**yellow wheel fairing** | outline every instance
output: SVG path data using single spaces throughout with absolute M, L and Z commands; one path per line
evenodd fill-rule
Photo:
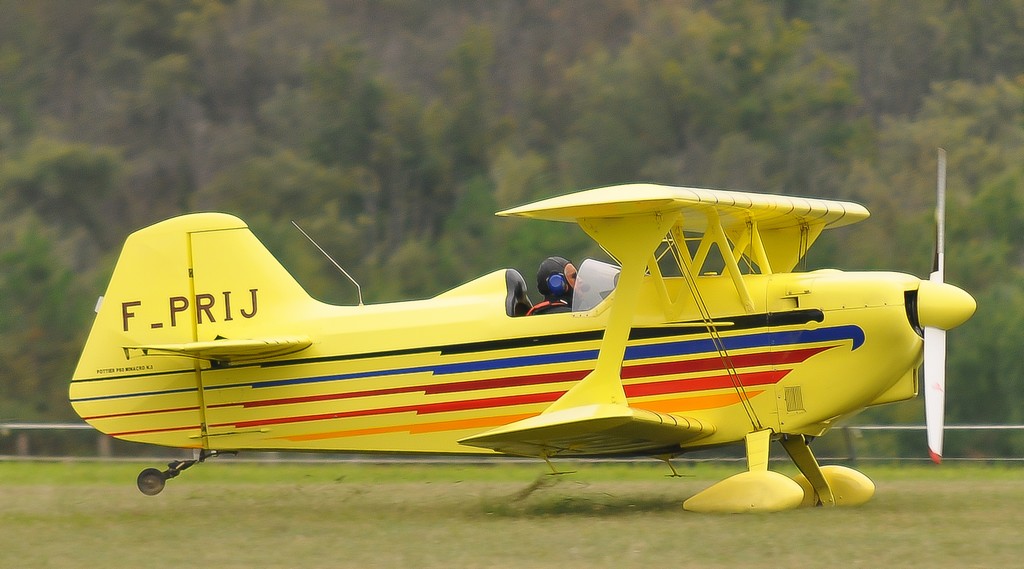
M 777 472 L 765 470 L 741 472 L 717 483 L 686 500 L 682 505 L 685 510 L 702 513 L 727 513 L 776 512 L 797 508 L 804 498 L 804 492 L 800 485 L 791 479 Z
M 874 495 L 875 487 L 873 482 L 864 474 L 854 469 L 838 465 L 826 465 L 821 467 L 821 472 L 832 491 L 836 506 L 857 506 L 866 503 Z M 804 497 L 801 506 L 816 506 L 815 491 L 804 474 L 797 474 L 793 479 L 804 490 Z

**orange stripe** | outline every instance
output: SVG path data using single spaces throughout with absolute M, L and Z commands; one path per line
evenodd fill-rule
M 667 413 L 672 413 L 719 408 L 735 404 L 740 402 L 740 396 L 736 393 L 729 393 L 725 394 L 701 396 L 672 399 L 658 400 L 633 404 L 632 406 L 648 410 Z M 764 390 L 746 390 L 747 397 L 751 398 L 764 392 Z
M 446 421 L 414 425 L 394 425 L 390 426 L 298 435 L 282 437 L 276 437 L 296 442 L 311 441 L 328 439 L 402 432 L 417 434 L 485 427 L 499 426 L 538 415 L 535 413 L 485 417 L 453 421 Z
M 536 412 L 524 414 L 483 417 L 470 419 L 427 423 L 423 424 L 409 424 L 289 436 L 277 438 L 298 442 L 383 434 L 398 432 L 407 432 L 411 434 L 419 434 L 499 426 L 536 416 Z M 659 400 L 634 404 L 635 407 L 653 411 L 669 413 L 719 408 L 739 403 L 740 397 L 735 392 L 726 394 Z M 747 397 L 752 398 L 764 392 L 764 390 L 747 390 Z
M 410 428 L 410 433 L 415 434 L 444 431 L 468 429 L 472 428 L 500 426 L 536 416 L 539 414 L 537 413 L 522 414 L 499 417 L 484 417 L 473 419 L 454 421 L 448 421 L 432 423 L 420 425 L 415 425 Z

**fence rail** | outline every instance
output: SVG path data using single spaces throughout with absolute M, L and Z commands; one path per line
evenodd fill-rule
M 59 460 L 148 460 L 156 456 L 164 457 L 177 451 L 136 443 L 124 443 L 97 431 L 87 423 L 29 422 L 0 422 L 0 460 L 48 461 Z M 925 456 L 865 456 L 858 453 L 858 440 L 868 433 L 914 431 L 926 431 L 926 425 L 887 425 L 870 424 L 841 426 L 831 430 L 841 435 L 843 449 L 838 452 L 833 444 L 831 455 L 818 455 L 823 462 L 840 461 L 927 461 Z M 313 462 L 336 461 L 387 462 L 417 460 L 423 462 L 451 462 L 508 460 L 504 457 L 493 457 L 485 455 L 468 457 L 398 457 L 389 455 L 333 454 L 331 458 L 321 458 L 316 455 L 267 452 L 246 452 L 250 460 L 265 462 L 280 461 Z M 81 452 L 58 454 L 35 451 L 33 435 L 72 433 L 77 437 L 94 437 L 94 446 L 79 439 L 77 449 L 93 446 L 95 452 L 87 455 Z M 1013 431 L 1024 432 L 1024 424 L 1004 424 L 969 425 L 945 425 L 945 432 L 970 432 L 985 431 L 1000 432 Z M 942 460 L 951 462 L 964 461 L 1005 462 L 1024 463 L 1024 456 L 944 456 Z M 700 461 L 713 460 L 742 460 L 742 456 L 725 454 L 702 457 L 698 452 L 696 457 L 688 453 L 682 460 Z M 191 450 L 181 450 L 178 455 L 191 454 Z

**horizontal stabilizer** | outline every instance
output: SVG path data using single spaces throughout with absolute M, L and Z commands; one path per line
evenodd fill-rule
M 310 346 L 312 342 L 307 336 L 281 336 L 268 338 L 235 340 L 227 339 L 218 339 L 210 341 L 153 345 L 127 346 L 123 347 L 126 359 L 139 355 L 148 356 L 164 355 L 181 356 L 199 359 L 222 362 L 249 361 L 266 359 L 298 352 Z
M 501 453 L 525 456 L 574 456 L 666 452 L 678 451 L 681 444 L 714 433 L 713 427 L 693 419 L 615 404 L 594 404 L 574 407 L 542 414 L 460 440 L 460 444 L 491 449 Z

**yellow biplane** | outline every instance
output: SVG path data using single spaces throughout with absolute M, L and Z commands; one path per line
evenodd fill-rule
M 96 429 L 120 439 L 196 450 L 196 458 L 141 472 L 137 485 L 146 494 L 159 493 L 167 479 L 219 452 L 247 450 L 424 453 L 497 453 L 538 458 L 643 455 L 668 458 L 687 451 L 737 443 L 746 444 L 747 469 L 686 500 L 684 508 L 697 511 L 773 511 L 804 505 L 860 504 L 872 496 L 874 485 L 862 473 L 840 466 L 820 467 L 807 444 L 843 418 L 870 406 L 908 399 L 917 395 L 926 329 L 942 332 L 966 321 L 976 308 L 971 295 L 942 281 L 886 272 L 793 271 L 823 230 L 862 221 L 869 211 L 854 203 L 637 183 L 583 191 L 503 211 L 498 215 L 576 223 L 614 259 L 615 265 L 590 259 L 580 265 L 571 312 L 525 317 L 531 303 L 524 278 L 514 269 L 498 270 L 427 300 L 339 307 L 312 299 L 237 217 L 216 213 L 186 214 L 140 230 L 127 239 L 69 388 L 74 410 Z M 767 469 L 770 441 L 780 441 L 803 475 L 794 480 Z M 941 414 L 930 419 L 929 429 L 941 431 Z

